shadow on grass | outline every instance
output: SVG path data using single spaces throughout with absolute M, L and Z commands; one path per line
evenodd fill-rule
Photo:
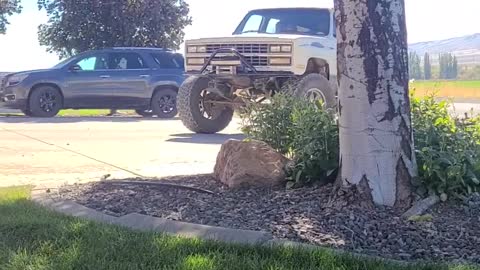
M 137 269 L 259 269 L 359 269 L 453 269 L 457 270 L 474 269 L 466 267 L 424 266 L 419 265 L 408 267 L 388 264 L 380 261 L 369 261 L 348 256 L 338 256 L 322 249 L 308 251 L 294 248 L 273 248 L 238 245 L 229 245 L 207 241 L 171 237 L 155 233 L 136 232 L 115 226 L 97 224 L 79 219 L 62 216 L 36 206 L 25 198 L 21 192 L 7 198 L 4 193 L 0 192 L 0 224 L 0 269 L 100 269 L 124 270 Z

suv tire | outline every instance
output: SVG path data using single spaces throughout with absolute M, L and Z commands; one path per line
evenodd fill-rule
M 60 91 L 56 88 L 51 86 L 40 86 L 40 87 L 33 89 L 28 100 L 28 109 L 33 117 L 53 117 L 57 115 L 59 111 L 63 108 L 63 98 Z
M 24 115 L 27 116 L 31 117 L 32 115 L 32 114 L 29 109 L 23 109 L 21 110 Z
M 155 92 L 152 98 L 151 103 L 152 114 L 164 119 L 176 117 L 177 113 L 176 100 L 177 96 L 177 92 L 172 89 L 160 89 Z
M 216 117 L 210 118 L 204 117 L 206 109 L 204 101 L 209 93 L 205 92 L 208 87 L 209 79 L 201 76 L 191 76 L 186 79 L 180 88 L 178 95 L 178 99 L 177 104 L 180 118 L 186 128 L 196 133 L 212 134 L 216 133 L 226 128 L 233 118 L 234 111 L 230 106 L 225 106 L 214 108 L 216 106 L 211 104 L 211 110 L 216 109 Z M 205 93 L 205 97 L 201 95 Z M 209 113 L 213 115 L 212 111 Z
M 136 113 L 141 116 L 146 117 L 152 117 L 154 115 L 153 111 L 149 110 L 142 110 L 139 109 L 135 110 Z

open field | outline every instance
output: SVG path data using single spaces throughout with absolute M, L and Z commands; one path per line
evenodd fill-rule
M 410 86 L 415 91 L 415 95 L 420 96 L 424 96 L 430 94 L 436 93 L 437 96 L 442 97 L 454 98 L 458 99 L 471 100 L 480 100 L 480 81 L 414 81 Z

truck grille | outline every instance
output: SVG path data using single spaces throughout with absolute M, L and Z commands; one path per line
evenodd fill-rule
M 254 66 L 268 66 L 268 57 L 266 56 L 244 56 L 245 60 L 249 63 Z M 222 60 L 222 58 L 220 57 L 216 57 L 212 60 Z M 209 57 L 205 58 L 205 62 L 208 61 Z M 237 58 L 232 58 L 235 59 L 239 59 Z M 231 58 L 230 59 L 231 61 Z
M 232 48 L 236 49 L 239 53 L 243 54 L 252 53 L 265 54 L 269 52 L 269 45 L 267 44 L 211 44 L 206 47 L 207 53 L 212 53 L 217 50 L 220 49 L 228 48 Z

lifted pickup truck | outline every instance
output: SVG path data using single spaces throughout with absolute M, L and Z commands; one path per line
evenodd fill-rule
M 279 92 L 285 92 L 312 100 L 321 100 L 327 108 L 336 108 L 336 43 L 334 11 L 330 9 L 312 8 L 276 8 L 250 11 L 240 23 L 232 36 L 223 38 L 206 38 L 186 41 L 186 49 L 185 58 L 188 77 L 180 88 L 177 100 L 179 115 L 184 125 L 195 133 L 216 133 L 226 128 L 232 119 L 234 110 L 253 102 L 262 102 Z

